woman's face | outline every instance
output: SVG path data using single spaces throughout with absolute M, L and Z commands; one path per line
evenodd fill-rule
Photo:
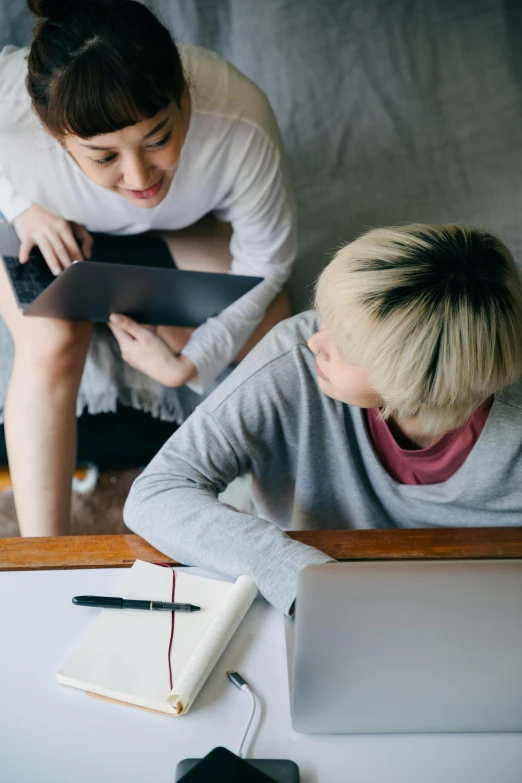
M 182 111 L 173 103 L 154 117 L 112 133 L 103 134 L 87 139 L 68 134 L 63 141 L 65 147 L 82 170 L 94 183 L 118 194 L 134 205 L 143 208 L 153 208 L 162 202 L 168 191 L 176 170 L 187 130 L 190 105 Z
M 308 341 L 308 346 L 316 357 L 316 369 L 319 385 L 322 391 L 330 397 L 361 408 L 383 407 L 384 403 L 383 399 L 371 388 L 369 377 L 369 372 L 362 367 L 348 362 L 340 357 L 333 335 L 326 326 L 322 325 L 319 331 L 314 334 Z

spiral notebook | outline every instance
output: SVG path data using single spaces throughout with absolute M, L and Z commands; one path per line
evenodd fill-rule
M 163 601 L 171 601 L 175 576 L 174 601 L 182 603 L 191 603 L 201 607 L 201 611 L 192 613 L 136 610 L 102 609 L 85 634 L 69 659 L 57 674 L 58 683 L 81 689 L 91 694 L 174 716 L 186 713 L 256 597 L 257 589 L 250 576 L 242 575 L 233 583 L 196 576 L 182 569 L 175 572 L 171 569 L 137 560 L 113 593 L 116 597 Z

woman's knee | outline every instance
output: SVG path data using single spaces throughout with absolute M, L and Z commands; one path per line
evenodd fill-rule
M 74 379 L 81 376 L 92 331 L 92 325 L 84 322 L 72 322 L 56 319 L 31 319 L 36 323 L 24 324 L 18 329 L 13 329 L 12 334 L 15 347 L 15 366 L 27 367 L 33 376 L 55 382 L 67 378 Z
M 227 273 L 231 264 L 230 241 L 232 233 L 231 225 L 218 220 L 214 217 L 208 215 L 193 225 L 178 231 L 160 232 L 167 244 L 177 267 L 184 271 L 214 272 Z

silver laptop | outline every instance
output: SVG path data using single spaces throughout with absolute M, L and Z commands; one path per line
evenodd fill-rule
M 490 561 L 357 562 L 308 566 L 299 573 L 291 673 L 292 705 L 292 725 L 296 732 L 308 734 L 338 733 L 511 732 L 522 732 L 522 561 Z
M 106 323 L 112 313 L 123 313 L 142 323 L 197 327 L 209 318 L 218 314 L 261 282 L 262 278 L 229 274 L 186 271 L 177 269 L 166 244 L 159 238 L 148 233 L 128 236 L 114 236 L 97 233 L 92 234 L 94 241 L 91 261 L 74 262 L 55 278 L 38 249 L 32 251 L 28 262 L 22 266 L 18 261 L 19 241 L 14 229 L 6 223 L 0 223 L 0 259 L 4 265 L 20 310 L 28 316 L 61 318 Z

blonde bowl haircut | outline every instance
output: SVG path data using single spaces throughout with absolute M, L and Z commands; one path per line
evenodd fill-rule
M 495 235 L 471 227 L 449 224 L 438 226 L 413 224 L 404 226 L 371 230 L 339 250 L 318 280 L 315 305 L 322 319 L 334 336 L 341 359 L 368 369 L 372 387 L 384 399 L 383 418 L 393 415 L 399 421 L 416 417 L 420 430 L 427 435 L 438 435 L 461 426 L 481 403 L 522 375 L 522 286 L 519 273 L 510 251 Z

